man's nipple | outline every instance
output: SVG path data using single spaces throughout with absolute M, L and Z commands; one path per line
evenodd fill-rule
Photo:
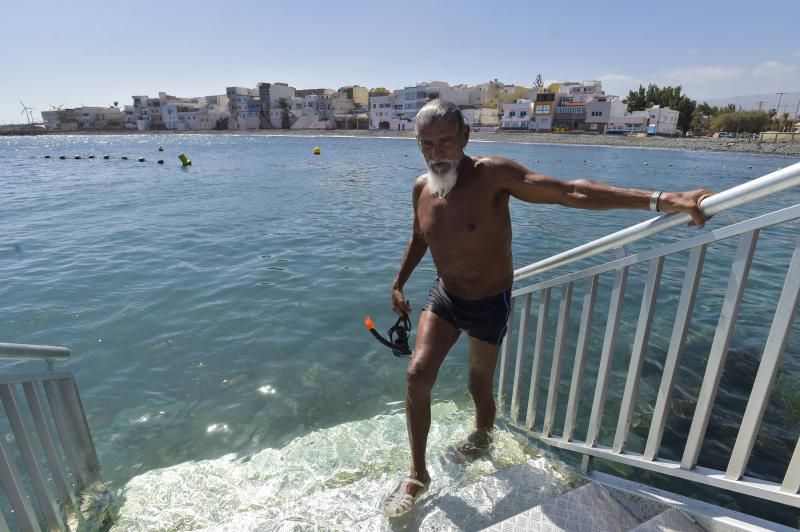
M 467 228 L 469 232 L 474 232 L 476 229 L 476 225 L 472 223 L 470 223 Z

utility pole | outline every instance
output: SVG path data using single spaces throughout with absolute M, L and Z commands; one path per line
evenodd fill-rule
M 758 111 L 761 111 L 763 103 L 767 103 L 766 101 L 762 100 L 761 100 L 757 102 L 758 104 Z
M 798 102 L 796 108 L 795 114 L 794 121 L 797 122 L 798 115 L 798 111 L 800 111 L 800 96 L 798 96 Z
M 782 92 L 781 92 L 774 93 L 780 96 L 779 97 L 778 103 L 776 109 L 776 113 L 775 118 L 773 121 L 773 129 L 774 131 L 774 127 L 775 119 L 777 119 L 779 115 L 780 110 L 780 106 L 781 100 L 783 95 L 788 93 Z

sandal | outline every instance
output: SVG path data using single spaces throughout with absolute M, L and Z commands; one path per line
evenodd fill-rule
M 398 487 L 390 494 L 386 498 L 383 505 L 385 515 L 389 517 L 396 517 L 404 514 L 411 510 L 415 502 L 421 495 L 427 491 L 428 485 L 410 477 L 401 481 Z M 415 494 L 408 493 L 408 487 L 410 483 L 419 487 Z
M 455 463 L 462 464 L 472 461 L 487 454 L 491 451 L 491 445 L 492 441 L 491 436 L 483 436 L 473 433 L 465 440 L 447 449 L 444 455 Z

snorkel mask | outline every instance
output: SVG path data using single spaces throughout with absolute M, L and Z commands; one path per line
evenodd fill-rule
M 387 332 L 388 339 L 380 335 L 376 330 L 371 317 L 367 316 L 364 319 L 364 324 L 378 341 L 391 349 L 393 354 L 397 357 L 410 356 L 412 353 L 408 343 L 411 330 L 411 323 L 408 316 L 400 316 L 395 324 Z

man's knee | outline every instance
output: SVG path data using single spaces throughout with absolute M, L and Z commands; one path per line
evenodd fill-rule
M 408 390 L 417 393 L 430 393 L 436 379 L 436 370 L 421 362 L 417 361 L 413 361 L 409 363 L 406 372 L 407 384 Z

